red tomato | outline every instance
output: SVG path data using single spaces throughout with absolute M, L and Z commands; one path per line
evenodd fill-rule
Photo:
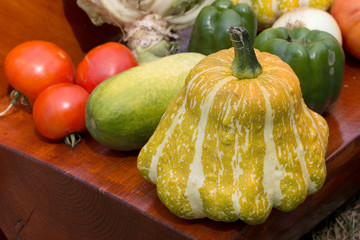
M 109 42 L 98 46 L 90 50 L 78 66 L 76 72 L 76 83 L 81 86 L 85 88 L 89 93 L 100 83 L 105 80 L 121 72 L 130 68 L 138 65 L 137 60 L 129 49 L 124 45 L 119 43 L 113 42 Z
M 74 66 L 70 57 L 66 52 L 56 45 L 52 43 L 44 41 L 29 41 L 18 45 L 9 52 L 4 62 L 4 69 L 5 75 L 10 85 L 21 93 L 32 103 L 41 92 L 48 87 L 55 84 L 67 82 L 74 82 Z
M 72 133 L 80 133 L 86 131 L 85 118 L 85 113 L 86 103 L 89 96 L 89 93 L 82 87 L 72 83 L 62 83 L 51 86 L 43 91 L 37 98 L 33 107 L 33 117 L 35 126 L 40 133 L 48 139 L 57 140 L 62 138 Z

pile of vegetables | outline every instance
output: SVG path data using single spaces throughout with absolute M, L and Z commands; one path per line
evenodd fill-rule
M 324 10 L 328 10 L 332 4 L 334 0 L 307 0 L 309 1 L 295 0 L 288 1 L 280 0 L 232 0 L 234 4 L 239 3 L 246 3 L 250 5 L 254 10 L 256 14 L 259 25 L 259 29 L 263 30 L 272 26 L 275 21 L 281 16 L 291 10 L 301 7 L 310 7 L 319 9 Z
M 340 28 L 337 23 L 333 16 L 329 13 L 320 9 L 309 7 L 300 7 L 292 10 L 283 14 L 276 20 L 272 26 L 272 28 L 284 27 L 288 28 L 293 29 L 300 27 L 304 27 L 310 30 L 317 30 L 324 31 L 329 33 L 338 40 L 341 46 L 342 44 L 342 36 Z
M 54 140 L 64 139 L 65 143 L 73 148 L 80 142 L 81 138 L 80 133 L 86 132 L 85 115 L 85 111 L 86 105 L 89 95 L 96 86 L 106 79 L 127 69 L 138 65 L 136 60 L 129 49 L 121 43 L 108 43 L 98 46 L 90 51 L 81 62 L 77 68 L 75 73 L 74 65 L 69 55 L 62 49 L 58 46 L 50 42 L 44 41 L 29 41 L 18 45 L 9 52 L 4 63 L 4 69 L 5 75 L 10 85 L 14 88 L 11 93 L 11 102 L 7 108 L 0 113 L 0 116 L 5 116 L 10 113 L 11 108 L 17 104 L 20 103 L 28 107 L 32 112 L 34 123 L 40 134 L 49 139 Z
M 173 0 L 169 1 L 165 0 L 130 1 L 124 0 L 106 0 L 102 1 L 92 0 L 77 0 L 77 4 L 87 13 L 92 22 L 96 25 L 100 25 L 104 23 L 112 24 L 119 27 L 123 33 L 123 37 L 122 41 L 126 41 L 128 46 L 132 51 L 140 64 L 147 62 L 175 53 L 179 46 L 179 36 L 175 33 L 192 25 L 200 10 L 205 6 L 211 4 L 214 0 Z
M 6 78 L 14 89 L 11 93 L 11 103 L 0 115 L 4 118 L 17 103 L 27 105 L 32 112 L 35 127 L 41 135 L 52 140 L 64 139 L 67 145 L 74 147 L 80 142 L 83 133 L 87 131 L 100 144 L 118 151 L 139 151 L 138 168 L 143 177 L 157 185 L 159 198 L 175 214 L 184 218 L 208 217 L 220 221 L 233 221 L 240 219 L 250 224 L 259 224 L 266 220 L 272 208 L 289 211 L 301 204 L 307 196 L 319 190 L 325 180 L 326 172 L 324 159 L 327 147 L 329 130 L 325 119 L 321 116 L 335 104 L 340 95 L 345 64 L 345 51 L 360 60 L 360 46 L 358 38 L 360 31 L 360 3 L 356 0 L 343 0 L 303 1 L 254 0 L 177 0 L 169 1 L 155 0 L 137 1 L 115 0 L 77 0 L 78 6 L 84 10 L 95 25 L 106 23 L 118 26 L 123 35 L 119 42 L 104 43 L 89 51 L 79 65 L 75 66 L 67 53 L 53 43 L 42 41 L 25 42 L 14 48 L 5 59 L 4 68 Z M 187 53 L 177 53 L 181 40 L 177 32 L 189 27 L 191 31 Z
M 325 119 L 318 114 L 308 109 L 302 100 L 299 82 L 289 65 L 276 56 L 254 50 L 252 41 L 246 29 L 241 27 L 231 27 L 229 30 L 234 48 L 219 51 L 206 57 L 190 71 L 184 87 L 169 106 L 155 132 L 147 143 L 141 150 L 137 162 L 140 173 L 148 180 L 156 185 L 159 198 L 170 211 L 182 218 L 193 219 L 208 217 L 217 221 L 233 222 L 239 219 L 249 224 L 261 224 L 267 219 L 273 207 L 283 211 L 291 211 L 304 201 L 307 195 L 317 192 L 324 183 L 326 174 L 325 155 L 329 131 Z

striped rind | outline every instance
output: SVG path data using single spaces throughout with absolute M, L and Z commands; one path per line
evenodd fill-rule
M 138 169 L 145 178 L 157 185 L 158 197 L 172 212 L 180 217 L 190 219 L 207 217 L 219 221 L 231 222 L 240 219 L 250 224 L 259 224 L 266 220 L 273 207 L 283 211 L 291 211 L 304 201 L 307 195 L 314 193 L 322 187 L 326 176 L 325 157 L 328 138 L 328 126 L 324 118 L 308 109 L 302 98 L 298 79 L 290 67 L 277 56 L 256 51 L 258 59 L 263 68 L 263 73 L 256 78 L 240 80 L 232 76 L 231 67 L 234 53 L 232 48 L 208 56 L 192 69 L 187 77 L 185 85 L 172 102 L 163 116 L 156 130 L 148 142 L 141 150 L 138 159 Z

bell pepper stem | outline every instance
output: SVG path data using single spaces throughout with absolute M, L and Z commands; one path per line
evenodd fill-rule
M 232 65 L 232 72 L 234 76 L 240 79 L 248 78 L 255 78 L 262 73 L 262 67 L 258 61 L 253 47 L 253 43 L 248 32 L 246 28 L 240 27 L 229 27 L 228 30 L 232 44 L 233 44 L 235 54 L 234 59 Z

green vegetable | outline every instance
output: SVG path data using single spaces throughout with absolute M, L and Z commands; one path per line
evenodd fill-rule
M 344 54 L 342 48 L 334 37 L 330 34 L 326 32 L 317 30 L 310 30 L 306 28 L 295 28 L 294 30 L 282 28 L 269 28 L 259 34 L 256 38 L 254 45 L 257 49 L 277 55 L 284 61 L 290 65 L 298 77 L 300 82 L 303 98 L 308 107 L 320 114 L 324 113 L 328 109 L 336 102 L 340 94 L 343 76 L 344 72 L 345 60 Z
M 140 149 L 147 141 L 157 126 L 163 114 L 171 101 L 183 86 L 186 77 L 191 68 L 195 66 L 205 55 L 197 53 L 181 53 L 165 57 L 127 70 L 106 80 L 97 86 L 90 95 L 87 103 L 85 117 L 87 129 L 96 141 L 112 149 L 124 151 Z
M 234 5 L 230 0 L 217 0 L 211 5 L 203 8 L 196 19 L 193 28 L 188 48 L 188 52 L 198 52 L 206 55 L 225 49 L 232 47 L 232 44 L 227 29 L 231 26 L 241 26 L 247 28 L 252 40 L 255 39 L 257 31 L 257 22 L 255 14 L 249 5 L 245 4 L 238 4 Z

